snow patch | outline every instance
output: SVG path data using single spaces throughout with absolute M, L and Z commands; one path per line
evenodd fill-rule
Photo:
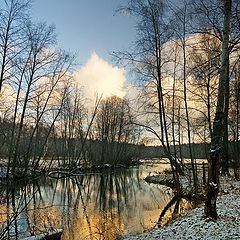
M 169 240 L 177 239 L 206 240 L 228 240 L 226 239 L 236 240 L 240 239 L 240 233 L 239 229 L 240 223 L 240 182 L 237 182 L 230 178 L 224 177 L 221 180 L 220 195 L 218 199 L 217 204 L 218 220 L 214 221 L 206 221 L 203 217 L 203 213 L 204 209 L 203 206 L 194 209 L 186 213 L 181 218 L 177 219 L 167 226 L 160 228 L 155 229 L 149 232 L 145 233 L 135 236 L 128 236 L 123 239 L 130 240 L 141 240 L 145 239 L 152 240 L 156 239 Z

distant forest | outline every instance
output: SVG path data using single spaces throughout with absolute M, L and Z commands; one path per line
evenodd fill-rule
M 167 158 L 167 156 L 164 152 L 164 149 L 160 146 L 142 146 L 141 149 L 141 155 L 139 155 L 143 158 Z M 208 159 L 209 155 L 210 143 L 192 143 L 193 155 L 194 159 Z M 179 158 L 182 154 L 182 159 L 190 159 L 191 157 L 189 153 L 189 145 L 187 144 L 183 144 L 179 147 L 180 146 L 176 146 L 177 150 L 178 148 L 177 155 Z M 236 158 L 235 154 L 235 150 L 237 147 L 235 142 L 229 142 L 229 156 L 230 160 L 234 160 Z M 175 147 L 171 146 L 171 149 L 174 153 L 174 148 Z M 181 149 L 179 152 L 180 147 Z

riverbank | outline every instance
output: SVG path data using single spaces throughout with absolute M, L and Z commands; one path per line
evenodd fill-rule
M 158 239 L 171 240 L 178 239 L 185 240 L 183 239 L 200 240 L 219 240 L 219 239 L 223 240 L 228 239 L 235 240 L 240 239 L 240 234 L 239 230 L 240 222 L 240 182 L 235 181 L 232 177 L 221 177 L 221 187 L 217 205 L 219 217 L 217 221 L 209 221 L 203 218 L 203 204 L 195 209 L 190 210 L 186 212 L 180 217 L 171 222 L 169 225 L 159 228 L 154 229 L 151 231 L 135 236 L 128 236 L 123 239 L 127 240 L 151 240 Z
M 54 178 L 66 178 L 72 176 L 89 175 L 99 174 L 105 171 L 116 171 L 126 169 L 133 167 L 138 166 L 142 164 L 139 159 L 133 159 L 127 164 L 113 164 L 91 165 L 84 165 L 72 167 L 68 166 L 62 167 L 64 166 L 59 165 L 59 160 L 55 160 L 43 161 L 41 162 L 40 167 L 36 168 L 28 167 L 27 171 L 23 168 L 17 168 L 17 172 L 13 175 L 11 172 L 7 173 L 8 165 L 8 159 L 0 159 L 0 183 L 12 182 L 22 180 L 31 180 L 44 175 Z

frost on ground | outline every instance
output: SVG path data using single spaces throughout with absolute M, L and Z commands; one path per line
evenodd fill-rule
M 204 240 L 235 240 L 240 239 L 240 182 L 236 182 L 232 179 L 226 178 L 222 178 L 221 183 L 220 196 L 218 197 L 218 201 L 217 206 L 219 217 L 217 221 L 206 221 L 203 217 L 203 206 L 194 209 L 187 212 L 179 218 L 172 222 L 167 226 L 160 228 L 155 229 L 149 232 L 145 233 L 135 236 L 128 236 L 124 239 L 140 240 L 147 239 L 145 240 L 158 239 L 168 240 L 181 239 Z

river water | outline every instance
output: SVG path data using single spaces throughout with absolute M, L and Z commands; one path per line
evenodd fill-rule
M 30 235 L 30 233 L 38 233 L 46 231 L 46 229 L 55 228 L 64 229 L 62 240 L 82 240 L 93 239 L 97 240 L 104 239 L 109 240 L 118 239 L 127 234 L 140 233 L 153 227 L 158 219 L 161 211 L 166 205 L 171 198 L 172 194 L 170 189 L 164 186 L 146 183 L 144 179 L 148 174 L 152 174 L 160 172 L 169 166 L 161 162 L 156 163 L 146 162 L 142 165 L 123 170 L 107 171 L 97 174 L 56 179 L 50 178 L 39 179 L 33 183 L 25 185 L 15 186 L 11 189 L 5 190 L 1 190 L 0 207 L 0 222 L 3 224 L 8 218 L 8 224 L 12 224 L 10 228 L 4 230 L 4 225 L 1 226 L 0 239 L 3 239 L 3 235 L 9 234 L 14 239 L 22 239 Z

